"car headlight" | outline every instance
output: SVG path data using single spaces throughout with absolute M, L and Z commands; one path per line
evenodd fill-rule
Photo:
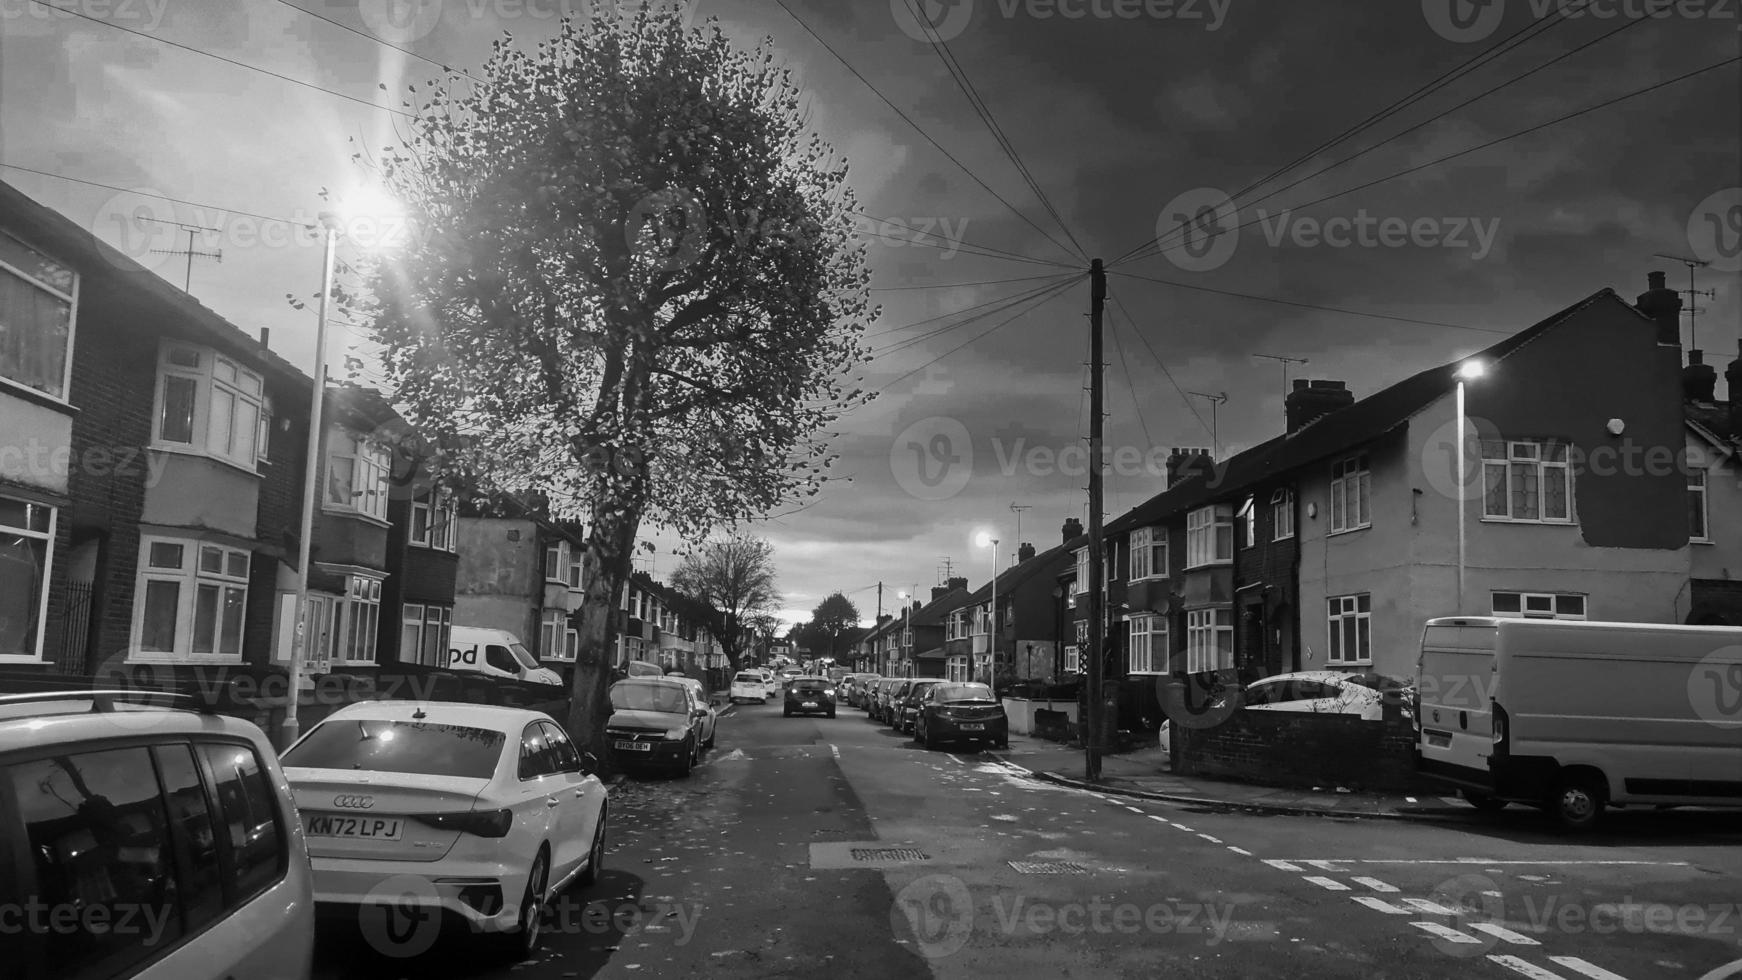
M 666 739 L 675 740 L 679 740 L 685 738 L 688 733 L 688 729 L 684 727 L 675 727 L 666 731 L 664 735 Z
M 831 697 L 835 696 L 836 691 L 832 687 L 824 690 L 824 695 Z

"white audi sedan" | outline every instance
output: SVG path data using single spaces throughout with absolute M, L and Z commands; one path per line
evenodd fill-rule
M 307 839 L 318 910 L 350 915 L 380 952 L 398 956 L 416 955 L 432 944 L 443 926 L 457 926 L 496 946 L 503 956 L 523 960 L 537 948 L 545 901 L 571 884 L 592 885 L 602 869 L 607 825 L 606 790 L 560 726 L 546 714 L 524 709 L 460 703 L 372 701 L 342 707 L 306 733 L 281 757 Z

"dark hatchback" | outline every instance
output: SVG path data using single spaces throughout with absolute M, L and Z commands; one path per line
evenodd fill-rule
M 798 676 L 790 679 L 786 685 L 783 715 L 789 717 L 798 714 L 823 714 L 830 718 L 836 717 L 836 688 L 833 681 L 825 677 L 815 676 Z
M 946 682 L 935 685 L 923 695 L 918 705 L 914 729 L 915 740 L 930 749 L 946 742 L 981 742 L 1002 747 L 1008 747 L 1008 720 L 1005 710 L 988 685 L 977 683 Z

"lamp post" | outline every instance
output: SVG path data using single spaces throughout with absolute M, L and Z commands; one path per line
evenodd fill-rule
M 982 531 L 976 542 L 982 547 L 990 546 L 992 550 L 992 559 L 993 576 L 991 582 L 991 597 L 988 621 L 988 673 L 992 672 L 995 661 L 995 652 L 998 632 L 997 625 L 997 600 L 998 548 L 999 540 Z M 974 681 L 974 659 L 971 654 L 970 658 L 968 682 Z
M 1465 609 L 1467 496 L 1469 483 L 1466 467 L 1466 438 L 1467 420 L 1465 402 L 1465 382 L 1482 378 L 1486 367 L 1479 361 L 1471 360 L 1459 365 L 1456 371 L 1457 380 L 1455 401 L 1456 427 L 1457 514 L 1457 566 L 1456 613 L 1463 616 Z

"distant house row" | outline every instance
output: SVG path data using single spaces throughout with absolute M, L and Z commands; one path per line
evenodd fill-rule
M 1298 380 L 1287 397 L 1284 432 L 1224 461 L 1198 450 L 1174 450 L 1164 486 L 1147 501 L 1105 523 L 1104 636 L 1108 670 L 1131 713 L 1158 719 L 1154 678 L 1222 674 L 1245 679 L 1316 668 L 1412 677 L 1422 625 L 1432 616 L 1471 615 L 1742 625 L 1742 348 L 1724 370 L 1728 399 L 1717 397 L 1717 370 L 1700 350 L 1682 351 L 1680 297 L 1656 272 L 1633 305 L 1606 288 L 1466 359 L 1432 368 L 1359 400 L 1343 381 Z M 1017 564 L 999 574 L 996 628 L 990 614 L 991 582 L 974 592 L 962 578 L 934 590 L 931 601 L 867 629 L 857 650 L 865 669 L 930 676 L 992 678 L 994 663 L 1011 679 L 1074 677 L 1088 645 L 1088 540 L 1072 518 L 1059 546 L 1038 555 L 1026 544 Z M 1466 482 L 1456 467 L 1459 442 L 1467 449 Z M 1464 425 L 1455 410 L 1463 387 Z

